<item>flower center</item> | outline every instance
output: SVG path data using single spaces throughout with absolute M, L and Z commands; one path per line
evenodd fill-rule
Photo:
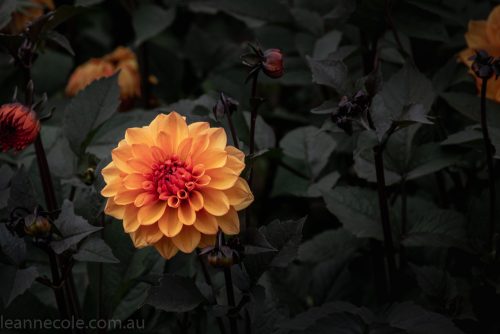
M 175 196 L 181 200 L 187 198 L 190 191 L 194 189 L 197 178 L 193 173 L 193 167 L 187 164 L 183 161 L 180 161 L 178 157 L 175 156 L 167 160 L 153 165 L 153 172 L 151 173 L 149 178 L 151 183 L 148 188 L 157 192 L 161 200 L 168 200 L 169 197 Z

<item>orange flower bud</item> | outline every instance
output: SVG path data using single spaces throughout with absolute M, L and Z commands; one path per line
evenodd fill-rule
M 264 59 L 262 63 L 263 72 L 268 76 L 272 78 L 280 78 L 284 74 L 283 57 L 281 50 L 277 49 L 269 49 L 264 52 Z
M 141 81 L 139 72 L 138 63 L 135 55 L 130 49 L 123 47 L 118 47 L 115 51 L 101 58 L 94 58 L 77 67 L 69 79 L 66 89 L 67 96 L 74 96 L 92 82 L 103 77 L 108 77 L 119 71 L 118 83 L 120 88 L 120 93 L 122 101 L 125 105 L 130 105 L 133 100 L 141 95 L 140 81 Z
M 14 149 L 18 151 L 22 150 L 37 139 L 40 128 L 40 123 L 34 111 L 25 106 L 18 103 L 0 105 L 0 149 L 3 153 L 10 149 Z
M 27 27 L 29 23 L 35 21 L 39 17 L 43 15 L 45 9 L 52 10 L 55 8 L 53 0 L 32 0 L 27 3 L 22 5 L 18 10 L 13 13 L 11 20 L 4 30 L 6 32 L 12 34 L 18 34 L 22 32 Z
M 474 75 L 479 93 L 481 84 L 481 79 L 477 77 L 472 68 L 474 56 L 476 51 L 483 50 L 493 57 L 500 57 L 500 5 L 497 5 L 491 12 L 486 20 L 475 20 L 469 21 L 468 30 L 464 36 L 467 44 L 468 48 L 459 53 L 459 59 L 471 69 L 470 73 Z M 500 102 L 500 78 L 493 77 L 489 79 L 487 88 L 486 97 L 497 102 Z

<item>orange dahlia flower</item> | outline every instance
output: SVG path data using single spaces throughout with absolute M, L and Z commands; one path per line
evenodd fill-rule
M 66 89 L 67 96 L 74 96 L 92 82 L 103 77 L 108 77 L 119 71 L 118 83 L 120 88 L 120 94 L 122 101 L 127 104 L 131 102 L 141 94 L 139 69 L 137 59 L 134 53 L 128 48 L 122 47 L 118 47 L 115 51 L 101 58 L 93 58 L 81 65 L 77 67 L 70 77 Z
M 468 48 L 459 53 L 460 60 L 470 68 L 472 64 L 472 62 L 469 58 L 474 55 L 477 50 L 486 50 L 490 56 L 496 57 L 500 57 L 500 5 L 495 7 L 486 20 L 470 21 L 468 27 L 467 33 L 465 34 L 465 38 Z M 494 100 L 500 103 L 500 80 L 493 77 L 488 82 L 486 95 L 488 99 Z M 481 80 L 476 77 L 476 84 L 479 91 L 481 84 Z M 475 74 L 471 71 L 473 75 Z
M 253 196 L 246 181 L 239 176 L 245 167 L 244 154 L 233 146 L 227 146 L 227 137 L 223 128 L 211 128 L 207 122 L 196 122 L 188 125 L 183 117 L 174 111 L 167 115 L 158 115 L 147 127 L 126 129 L 125 137 L 112 152 L 112 161 L 101 171 L 106 184 L 100 194 L 108 198 L 105 213 L 123 221 L 124 231 L 129 233 L 135 246 L 139 248 L 154 245 L 164 258 L 169 259 L 179 251 L 190 253 L 198 246 L 202 247 L 213 243 L 219 228 L 226 234 L 231 235 L 239 233 L 239 218 L 237 212 L 247 207 L 253 200 Z
M 8 33 L 13 34 L 18 34 L 22 32 L 27 27 L 29 23 L 36 20 L 36 19 L 44 14 L 45 9 L 52 10 L 55 8 L 53 0 L 31 0 L 17 6 L 19 7 L 12 14 L 11 20 L 4 30 Z
M 34 111 L 25 106 L 18 103 L 13 103 L 0 106 L 0 150 L 3 152 L 13 149 L 19 151 L 25 148 L 37 138 L 40 128 L 40 123 Z

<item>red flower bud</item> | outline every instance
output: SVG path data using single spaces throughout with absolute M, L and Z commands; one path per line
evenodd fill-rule
M 263 72 L 268 76 L 272 78 L 279 78 L 284 74 L 283 57 L 281 50 L 277 49 L 269 49 L 264 52 L 264 59 L 262 63 Z
M 22 150 L 35 141 L 38 135 L 40 128 L 40 123 L 34 111 L 23 105 L 18 103 L 0 105 L 0 151 L 5 152 L 11 149 L 14 149 L 18 151 Z

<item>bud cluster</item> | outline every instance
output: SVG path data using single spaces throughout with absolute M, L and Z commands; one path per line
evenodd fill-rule
M 469 58 L 469 60 L 473 61 L 471 68 L 475 75 L 479 78 L 486 80 L 490 79 L 494 74 L 497 78 L 500 74 L 500 60 L 491 56 L 484 50 L 480 50 L 475 52 L 477 53 Z
M 367 118 L 370 106 L 370 96 L 361 90 L 351 97 L 343 96 L 340 101 L 336 110 L 331 115 L 333 122 L 340 128 L 350 135 L 353 133 L 353 121 L 358 122 L 367 127 Z

